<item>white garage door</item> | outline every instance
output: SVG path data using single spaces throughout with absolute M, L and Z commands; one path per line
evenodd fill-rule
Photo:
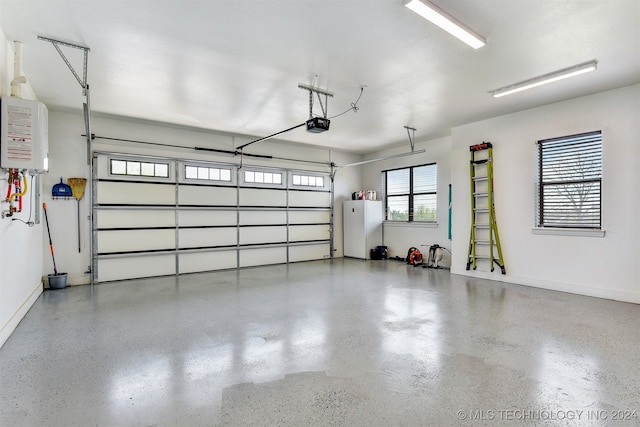
M 245 166 L 240 169 L 235 164 L 209 163 L 196 161 L 141 157 L 98 152 L 94 157 L 93 214 L 94 221 L 92 266 L 95 282 L 119 280 L 321 259 L 330 257 L 331 196 L 329 173 Z

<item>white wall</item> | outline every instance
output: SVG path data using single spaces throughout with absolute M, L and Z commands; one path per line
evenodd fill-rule
M 68 272 L 68 285 L 90 284 L 89 267 L 91 263 L 90 232 L 90 167 L 87 163 L 86 138 L 81 136 L 84 132 L 84 119 L 80 112 L 49 111 L 50 159 L 50 173 L 43 178 L 43 200 L 47 205 L 58 270 Z M 135 120 L 94 114 L 92 118 L 92 131 L 97 137 L 93 142 L 93 149 L 97 151 L 140 154 L 237 163 L 241 160 L 238 156 L 193 150 L 193 146 L 233 151 L 235 147 L 252 140 L 246 137 Z M 317 162 L 343 164 L 361 160 L 361 156 L 303 144 L 295 144 L 274 140 L 267 140 L 246 148 L 245 152 L 249 153 Z M 334 256 L 341 257 L 343 253 L 341 201 L 350 197 L 353 182 L 359 183 L 359 174 L 352 170 L 343 170 L 336 175 L 335 190 L 336 215 L 334 219 Z M 78 252 L 77 229 L 77 203 L 76 199 L 64 200 L 51 200 L 51 187 L 59 182 L 60 178 L 78 177 L 88 179 L 85 196 L 80 202 L 81 242 L 81 253 Z M 282 160 L 275 160 L 244 157 L 244 164 L 311 170 L 329 171 L 328 166 Z M 184 146 L 185 149 L 107 140 L 99 137 L 105 137 Z M 45 271 L 53 270 L 51 257 L 44 257 Z M 43 240 L 42 247 L 48 251 L 48 241 Z
M 640 191 L 638 185 L 640 181 L 640 152 L 638 138 L 640 134 L 640 85 L 635 85 L 456 127 L 453 131 L 452 173 L 454 216 L 453 262 L 452 269 L 454 273 L 491 278 L 515 283 L 626 301 L 640 302 L 639 245 Z M 533 234 L 535 218 L 535 154 L 534 143 L 538 140 L 601 129 L 603 136 L 603 159 L 602 221 L 605 237 L 546 235 Z M 503 277 L 497 268 L 492 274 L 488 268 L 479 266 L 477 271 L 465 271 L 470 221 L 469 178 L 469 146 L 483 141 L 492 142 L 494 147 L 494 186 L 496 215 L 507 274 Z
M 55 249 L 56 264 L 58 271 L 67 273 L 67 285 L 89 284 L 90 276 L 86 273 L 90 264 L 89 247 L 90 243 L 89 216 L 89 183 L 85 189 L 85 195 L 80 201 L 80 221 L 81 251 L 78 253 L 78 203 L 75 198 L 53 200 L 51 196 L 52 187 L 62 179 L 66 184 L 69 177 L 82 178 L 89 178 L 90 167 L 87 163 L 86 146 L 86 138 L 82 137 L 84 130 L 84 121 L 82 115 L 78 114 L 62 113 L 49 110 L 49 173 L 42 177 L 42 200 L 46 203 L 52 241 Z M 44 272 L 53 271 L 52 257 L 47 255 L 44 259 Z M 45 251 L 47 248 L 48 240 L 45 234 L 42 244 Z
M 43 227 L 42 223 L 30 227 L 18 221 L 13 221 L 9 218 L 0 219 L 0 347 L 4 344 L 19 322 L 42 292 L 42 264 L 43 254 L 42 245 Z M 14 60 L 13 43 L 7 40 L 1 29 L 0 32 L 0 96 L 10 96 L 10 83 L 13 78 L 13 66 Z M 29 189 L 27 194 L 23 199 L 23 211 L 12 217 L 28 221 L 30 209 L 34 220 L 36 214 L 35 210 L 41 208 L 35 204 L 34 196 L 39 190 L 38 186 Z M 8 187 L 7 170 L 0 170 L 0 194 L 5 195 Z M 29 84 L 22 87 L 22 98 L 36 99 Z M 9 205 L 3 201 L 0 209 L 5 210 Z M 25 51 L 22 56 L 30 54 Z
M 437 219 L 437 224 L 384 222 L 383 227 L 383 242 L 388 248 L 390 257 L 406 257 L 407 251 L 412 246 L 419 248 L 426 257 L 430 245 L 437 244 L 451 250 L 451 245 L 448 236 L 448 190 L 451 174 L 451 137 L 444 137 L 436 139 L 415 142 L 415 151 L 425 148 L 426 152 L 409 156 L 371 163 L 362 166 L 362 180 L 366 189 L 372 189 L 376 190 L 379 200 L 383 200 L 382 175 L 382 171 L 391 169 L 423 164 L 437 163 L 437 204 L 438 208 Z M 367 160 L 382 158 L 411 151 L 408 141 L 405 146 L 401 146 L 373 153 L 365 156 Z M 442 265 L 449 265 L 451 256 L 445 252 L 445 259 Z

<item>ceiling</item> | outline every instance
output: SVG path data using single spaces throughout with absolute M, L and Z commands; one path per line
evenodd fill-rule
M 92 112 L 228 132 L 260 139 L 304 122 L 309 116 L 309 93 L 297 84 L 313 85 L 334 93 L 328 100 L 328 117 L 347 112 L 332 119 L 329 132 L 314 134 L 300 128 L 284 133 L 277 138 L 362 153 L 409 142 L 405 126 L 414 127 L 417 141 L 449 134 L 453 126 L 640 82 L 640 0 L 433 0 L 436 4 L 487 39 L 487 46 L 474 50 L 405 8 L 401 0 L 287 0 L 99 1 L 44 1 L 0 0 L 0 24 L 8 40 L 23 42 L 23 69 L 40 100 L 51 109 L 82 109 L 82 89 L 51 44 L 36 38 L 42 36 L 89 47 L 88 72 Z M 493 98 L 488 91 L 594 59 L 598 61 L 598 71 L 501 98 Z M 82 50 L 63 47 L 63 51 L 76 70 L 82 71 Z M 316 96 L 312 113 L 323 115 Z M 357 112 L 350 110 L 363 89 Z M 103 137 L 109 130 L 93 129 Z

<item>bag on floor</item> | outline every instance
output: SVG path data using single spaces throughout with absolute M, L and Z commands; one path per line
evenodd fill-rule
M 370 258 L 373 260 L 386 260 L 388 255 L 388 251 L 387 246 L 376 246 L 375 248 L 370 250 Z

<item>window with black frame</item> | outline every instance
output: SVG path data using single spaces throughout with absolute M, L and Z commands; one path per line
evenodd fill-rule
M 537 165 L 538 169 L 536 222 L 538 227 L 601 229 L 602 174 L 602 136 L 600 131 L 537 141 Z
M 387 221 L 418 222 L 437 222 L 437 164 L 428 164 L 383 171 L 383 176 L 385 187 L 385 208 Z
M 140 161 L 120 159 L 110 159 L 110 168 L 109 173 L 112 175 L 137 176 L 142 177 L 146 177 L 169 178 L 169 164 L 167 163 L 150 161 Z

